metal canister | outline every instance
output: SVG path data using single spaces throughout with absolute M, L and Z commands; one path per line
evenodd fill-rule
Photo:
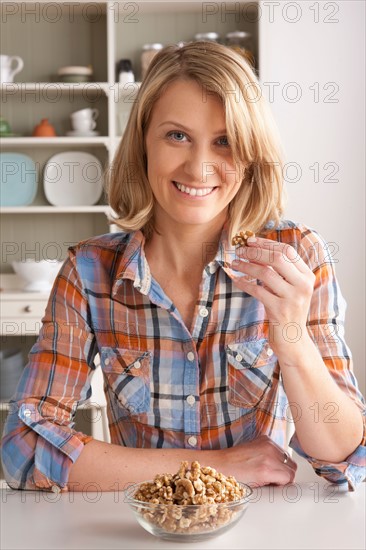
M 233 31 L 226 34 L 225 39 L 225 44 L 229 47 L 237 51 L 242 55 L 254 66 L 255 64 L 255 60 L 253 52 L 253 47 L 252 36 L 250 33 L 243 31 Z
M 164 46 L 160 43 L 153 43 L 151 44 L 144 44 L 142 48 L 141 61 L 141 80 L 145 77 L 147 70 L 151 62 L 154 57 Z
M 199 33 L 195 34 L 194 39 L 194 41 L 204 41 L 219 42 L 220 36 L 218 33 L 214 32 L 202 32 L 204 33 Z

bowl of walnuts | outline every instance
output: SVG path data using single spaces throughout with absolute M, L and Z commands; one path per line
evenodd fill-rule
M 193 461 L 189 469 L 188 462 L 182 461 L 179 470 L 176 474 L 157 474 L 152 481 L 147 481 L 132 485 L 125 492 L 125 500 L 132 510 L 139 524 L 151 534 L 164 539 L 184 542 L 206 540 L 220 535 L 228 530 L 241 519 L 246 510 L 253 491 L 249 486 L 239 482 L 232 476 L 227 476 L 208 466 L 201 466 L 198 461 Z

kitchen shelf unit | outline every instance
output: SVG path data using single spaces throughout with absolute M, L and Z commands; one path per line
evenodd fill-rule
M 109 211 L 102 198 L 99 205 L 84 207 L 56 207 L 48 204 L 42 189 L 42 168 L 52 154 L 77 149 L 95 154 L 105 167 L 110 166 L 123 132 L 119 117 L 131 109 L 141 78 L 141 50 L 144 43 L 160 42 L 166 44 L 192 40 L 197 32 L 217 31 L 223 38 L 228 31 L 243 30 L 252 32 L 256 67 L 259 71 L 259 20 L 256 1 L 215 4 L 216 13 L 204 15 L 202 2 L 83 2 L 75 3 L 64 1 L 53 4 L 41 1 L 36 3 L 12 2 L 8 4 L 20 7 L 13 15 L 5 15 L 7 3 L 3 1 L 0 7 L 2 15 L 2 53 L 21 56 L 25 63 L 24 69 L 14 77 L 17 82 L 0 85 L 1 114 L 10 123 L 12 131 L 20 137 L 0 138 L 0 149 L 5 152 L 19 152 L 30 155 L 40 166 L 38 193 L 33 204 L 26 207 L 4 207 L 0 208 L 3 240 L 14 245 L 17 251 L 2 264 L 1 271 L 10 278 L 10 260 L 19 260 L 25 252 L 41 254 L 48 244 L 55 242 L 65 255 L 66 245 L 109 230 L 106 216 Z M 66 137 L 66 132 L 71 129 L 68 118 L 71 112 L 86 107 L 98 108 L 100 112 L 96 129 L 102 134 L 98 137 L 86 138 Z M 59 83 L 51 77 L 59 67 L 67 65 L 89 65 L 93 65 L 96 82 L 84 83 Z M 137 83 L 124 86 L 116 83 L 115 66 L 120 58 L 131 58 Z M 33 126 L 47 116 L 54 125 L 58 136 L 54 138 L 31 138 Z M 8 291 L 7 300 L 19 300 L 25 306 L 41 298 L 30 294 Z M 47 10 L 58 9 L 62 14 L 52 25 L 42 13 L 42 4 L 48 5 Z M 28 341 L 37 335 L 37 324 L 31 325 L 25 314 L 23 319 Z M 99 423 L 91 421 L 91 432 L 108 441 Z M 100 367 L 96 379 L 94 396 L 103 391 Z M 16 336 L 4 335 L 8 346 L 21 338 L 21 334 Z M 94 21 L 82 10 L 94 8 L 98 14 Z M 27 11 L 40 11 L 41 15 L 37 23 L 32 15 L 27 15 Z M 6 415 L 7 405 L 0 402 L 0 411 Z M 85 404 L 84 409 L 94 408 L 98 411 L 98 406 Z M 222 13 L 222 4 L 227 7 L 227 14 Z M 70 19 L 70 5 L 73 9 L 74 17 Z M 247 18 L 242 16 L 245 5 Z M 49 19 L 53 11 L 46 11 Z M 102 403 L 101 394 L 96 401 Z M 43 297 L 44 307 L 48 297 Z
M 130 110 L 141 82 L 141 58 L 142 45 L 147 42 L 160 42 L 166 44 L 192 40 L 197 32 L 217 31 L 222 40 L 227 32 L 235 30 L 249 31 L 253 38 L 253 51 L 256 61 L 256 69 L 259 70 L 259 29 L 258 2 L 228 2 L 209 10 L 204 3 L 195 0 L 190 2 L 159 2 L 147 1 L 130 3 L 106 1 L 88 2 L 2 2 L 0 8 L 2 19 L 2 45 L 5 53 L 22 57 L 25 67 L 15 77 L 16 82 L 0 84 L 1 115 L 9 121 L 12 131 L 19 136 L 0 138 L 1 151 L 14 151 L 30 155 L 39 167 L 39 189 L 33 204 L 26 208 L 1 209 L 1 214 L 15 214 L 17 219 L 3 216 L 2 231 L 4 241 L 24 242 L 23 248 L 30 249 L 35 241 L 42 245 L 44 239 L 50 236 L 44 225 L 46 217 L 40 222 L 40 214 L 58 214 L 46 222 L 58 226 L 58 235 L 64 235 L 65 228 L 70 222 L 70 213 L 80 214 L 79 224 L 75 220 L 74 241 L 82 240 L 94 234 L 110 230 L 103 206 L 104 197 L 93 207 L 75 209 L 52 207 L 48 204 L 41 185 L 43 167 L 54 153 L 79 150 L 94 153 L 105 168 L 110 167 L 123 132 L 122 117 Z M 69 116 L 73 110 L 91 106 L 100 110 L 97 127 L 100 136 L 87 138 L 65 136 L 70 129 Z M 56 72 L 58 68 L 67 65 L 92 65 L 95 82 L 75 83 L 57 82 Z M 136 80 L 134 84 L 122 85 L 116 82 L 115 64 L 122 58 L 131 58 Z M 44 117 L 48 117 L 56 128 L 57 138 L 35 138 L 30 135 L 35 125 Z M 38 233 L 33 226 L 28 237 L 29 217 L 24 214 L 35 214 L 34 221 L 40 225 Z M 10 266 L 6 261 L 0 268 L 1 272 L 10 272 Z M 73 240 L 69 230 L 64 240 Z

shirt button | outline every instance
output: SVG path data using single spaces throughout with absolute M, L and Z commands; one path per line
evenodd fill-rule
M 141 368 L 141 362 L 139 361 L 137 361 L 132 365 L 137 369 Z
M 199 312 L 200 316 L 203 317 L 207 317 L 209 312 L 208 312 L 207 308 L 203 307 L 202 307 Z
M 195 397 L 193 395 L 189 395 L 186 400 L 189 405 L 192 406 L 195 404 Z
M 194 353 L 193 352 L 189 352 L 187 355 L 187 359 L 190 361 L 193 361 L 195 357 Z
M 106 358 L 104 362 L 105 365 L 109 365 L 110 361 L 109 358 Z
M 235 356 L 235 359 L 239 362 L 241 362 L 243 358 L 242 355 L 238 354 Z
M 274 353 L 272 349 L 270 348 L 268 348 L 266 354 L 267 352 L 267 354 L 270 358 L 273 354 Z
M 31 411 L 29 409 L 25 409 L 24 412 L 24 416 L 29 417 L 31 416 Z
M 193 436 L 192 436 L 188 438 L 188 444 L 193 447 L 197 445 L 197 438 Z
M 216 266 L 212 263 L 210 263 L 209 266 L 209 270 L 211 274 L 215 273 L 216 269 Z

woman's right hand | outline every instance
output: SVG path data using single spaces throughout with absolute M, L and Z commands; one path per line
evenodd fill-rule
M 249 442 L 240 444 L 231 448 L 212 451 L 214 454 L 215 468 L 226 475 L 233 475 L 237 480 L 253 486 L 262 486 L 271 484 L 278 485 L 283 485 L 294 482 L 297 465 L 288 455 L 288 461 L 284 463 L 285 451 L 268 436 L 263 435 Z

